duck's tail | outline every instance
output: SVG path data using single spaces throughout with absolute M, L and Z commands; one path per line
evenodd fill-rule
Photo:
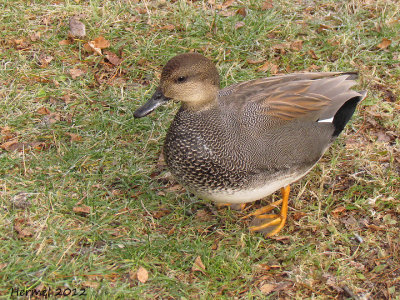
M 366 97 L 367 93 L 366 91 L 360 91 L 359 94 L 361 95 L 352 98 L 345 102 L 336 113 L 334 116 L 333 120 L 333 124 L 335 128 L 335 130 L 333 134 L 333 137 L 337 137 L 343 130 L 345 126 L 353 115 L 356 108 L 357 104 L 361 101 Z

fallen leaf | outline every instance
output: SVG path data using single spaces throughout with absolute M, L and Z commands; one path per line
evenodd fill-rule
M 286 53 L 286 49 L 288 48 L 288 44 L 284 43 L 286 44 L 277 44 L 271 47 L 273 51 L 278 53 L 282 55 Z
M 378 48 L 384 50 L 382 49 L 386 49 L 390 44 L 391 46 L 392 41 L 386 38 L 383 38 L 381 42 L 377 45 Z
M 14 140 L 8 141 L 4 143 L 1 144 L 0 147 L 1 148 L 7 151 L 14 151 L 15 145 L 18 144 L 18 140 L 16 139 Z
M 148 271 L 143 267 L 139 267 L 139 268 L 136 273 L 136 276 L 139 282 L 140 281 L 142 283 L 146 283 L 148 280 L 149 274 L 148 276 Z
M 71 45 L 73 42 L 69 39 L 65 39 L 67 40 L 63 40 L 58 43 L 60 45 Z
M 31 194 L 29 193 L 19 192 L 12 198 L 11 202 L 12 202 L 14 207 L 20 209 L 25 209 L 30 207 L 31 206 L 31 202 L 28 199 L 28 198 Z
M 102 55 L 102 49 L 108 48 L 110 46 L 110 42 L 103 37 L 104 36 L 99 36 L 99 37 L 91 41 L 90 41 L 84 45 L 84 49 L 88 52 L 94 52 L 98 54 L 98 55 Z
M 139 7 L 135 9 L 139 14 L 146 14 L 147 12 L 147 10 L 145 8 Z
M 296 221 L 300 220 L 301 218 L 307 215 L 306 213 L 302 212 L 297 212 L 295 213 L 294 213 L 292 218 Z
M 162 29 L 166 30 L 171 31 L 175 29 L 175 25 L 171 24 L 167 24 L 167 25 L 161 27 L 161 29 Z
M 85 72 L 83 70 L 73 67 L 75 68 L 70 69 L 69 72 L 72 78 L 73 79 L 77 79 L 75 78 L 82 76 Z
M 74 37 L 82 38 L 86 36 L 86 30 L 85 25 L 81 22 L 77 16 L 74 16 L 70 18 L 69 23 L 70 30 L 70 34 Z
M 235 0 L 225 0 L 227 1 L 223 2 L 222 7 L 222 9 L 225 9 L 229 7 L 233 4 Z
M 317 55 L 315 54 L 314 50 L 310 49 L 309 51 L 308 49 L 308 53 L 312 58 L 316 60 L 319 59 Z
M 197 256 L 194 262 L 191 270 L 193 271 L 191 272 L 199 271 L 203 273 L 206 269 L 202 261 L 200 256 Z
M 66 94 L 60 97 L 61 101 L 62 100 L 67 104 L 71 102 L 71 96 L 68 94 Z
M 19 143 L 17 139 L 9 141 L 8 141 L 0 145 L 0 149 L 1 148 L 7 151 L 20 151 L 18 152 L 24 151 L 28 151 L 31 149 L 40 150 L 44 150 L 42 149 L 46 148 L 46 144 L 43 142 L 34 142 L 26 143 L 20 142 Z
M 256 70 L 265 72 L 269 71 L 272 75 L 277 74 L 278 70 L 278 66 L 275 64 L 271 63 L 268 61 Z
M 46 126 L 52 125 L 52 124 L 56 123 L 56 122 L 61 120 L 61 117 L 59 113 L 51 113 L 47 115 L 42 116 L 41 124 L 45 125 Z
M 336 290 L 337 292 L 342 293 L 343 291 L 344 290 L 340 287 L 338 285 L 339 280 L 335 277 L 332 275 L 328 273 L 326 273 L 322 275 L 326 280 L 326 284 Z
M 240 21 L 235 24 L 235 28 L 236 30 L 240 28 L 245 26 L 245 23 L 241 21 Z
M 40 107 L 42 108 L 39 108 L 36 112 L 39 114 L 43 115 L 47 115 L 51 113 L 49 109 L 45 107 Z
M 333 28 L 327 25 L 321 24 L 320 24 L 319 28 L 317 30 L 318 33 L 322 33 L 326 31 L 332 30 Z
M 221 10 L 223 11 L 219 11 L 219 15 L 220 15 L 224 17 L 231 17 L 235 15 L 235 11 L 229 10 Z
M 340 206 L 336 208 L 331 212 L 331 214 L 334 218 L 338 218 L 340 214 L 344 212 L 345 210 L 346 212 L 346 208 L 344 206 Z
M 200 221 L 207 221 L 212 219 L 212 217 L 206 210 L 202 209 L 201 209 L 196 212 L 195 218 Z
M 88 52 L 93 52 L 99 54 L 97 55 L 102 55 L 102 53 L 101 48 L 97 47 L 96 46 L 94 42 L 95 41 L 90 41 L 84 45 L 84 49 Z
M 0 270 L 1 270 L 8 266 L 8 263 L 1 263 L 0 266 Z
M 259 64 L 265 61 L 263 60 L 265 59 L 248 59 L 246 60 L 248 64 Z
M 376 133 L 377 139 L 378 142 L 382 142 L 386 143 L 391 141 L 391 137 L 384 132 L 383 131 L 379 131 Z
M 46 55 L 44 54 L 39 56 L 39 62 L 41 67 L 44 68 L 48 66 L 50 62 L 54 59 L 54 57 L 50 55 Z
M 72 133 L 66 132 L 65 134 L 69 136 L 70 136 L 71 139 L 70 140 L 71 142 L 78 141 L 82 141 L 82 137 L 79 135 Z
M 153 213 L 152 214 L 153 218 L 158 219 L 159 219 L 171 213 L 171 210 L 164 208 L 160 208 L 160 210 L 156 211 Z
M 110 42 L 103 37 L 104 36 L 99 36 L 99 37 L 93 40 L 93 41 L 95 45 L 95 47 L 102 49 L 104 49 L 110 47 Z
M 107 59 L 110 63 L 116 66 L 120 64 L 122 61 L 122 59 L 118 57 L 115 53 L 106 50 L 105 52 L 104 52 Z
M 184 189 L 182 185 L 178 184 L 175 184 L 171 186 L 166 189 L 166 191 L 171 192 L 182 191 Z
M 268 284 L 263 284 L 260 288 L 261 293 L 265 295 L 267 295 L 273 291 L 275 287 L 275 285 L 271 284 L 266 283 Z
M 264 10 L 268 10 L 272 8 L 273 8 L 273 0 L 268 0 L 264 1 L 264 2 L 261 9 Z
M 298 51 L 302 50 L 302 46 L 303 42 L 302 40 L 299 40 L 295 41 L 290 44 L 290 48 L 293 50 Z
M 80 205 L 82 206 L 77 206 L 73 207 L 73 211 L 78 214 L 82 215 L 86 215 L 90 214 L 91 207 L 90 209 L 90 207 L 85 205 Z
M 33 232 L 31 228 L 28 227 L 31 226 L 31 225 L 29 220 L 25 218 L 16 218 L 14 221 L 14 228 L 15 230 L 18 234 L 18 238 L 32 237 L 33 236 Z
M 41 33 L 39 32 L 35 32 L 33 33 L 29 36 L 31 40 L 31 41 L 35 42 L 33 41 L 38 41 L 40 39 L 41 35 Z
M 245 7 L 240 7 L 236 12 L 236 14 L 239 14 L 243 16 L 244 18 L 247 14 Z

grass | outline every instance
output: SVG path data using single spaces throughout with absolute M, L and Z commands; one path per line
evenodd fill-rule
M 222 7 L 222 1 L 212 1 L 62 1 L 0 1 L 0 145 L 0 197 L 1 203 L 0 228 L 0 298 L 10 299 L 11 289 L 85 289 L 86 299 L 112 298 L 181 299 L 245 299 L 260 298 L 319 299 L 342 298 L 400 299 L 400 116 L 399 7 L 397 1 L 272 1 L 272 8 L 262 10 L 263 1 L 234 1 L 229 7 Z M 162 142 L 178 104 L 172 104 L 143 119 L 133 120 L 133 111 L 149 97 L 156 87 L 162 66 L 174 55 L 193 50 L 200 52 L 213 60 L 220 70 L 223 86 L 248 79 L 272 75 L 273 70 L 260 71 L 259 67 L 268 61 L 277 67 L 276 72 L 356 70 L 360 72 L 360 89 L 367 89 L 369 93 L 350 124 L 312 172 L 292 187 L 288 224 L 277 238 L 269 239 L 248 232 L 247 225 L 239 219 L 242 213 L 215 207 L 179 189 L 157 164 Z M 124 60 L 115 67 L 103 57 L 84 51 L 84 43 L 101 35 L 111 42 L 110 50 Z M 67 38 L 69 17 L 81 14 L 88 36 L 69 45 L 59 45 Z M 134 276 L 140 266 L 145 268 L 150 276 L 144 284 Z M 199 256 L 205 267 L 205 271 L 192 271 L 193 263 Z M 73 79 L 68 71 L 74 67 L 85 71 L 83 75 Z M 392 41 L 385 50 L 377 47 L 384 37 Z M 242 7 L 246 9 L 246 17 L 235 12 Z M 53 59 L 47 64 L 43 59 L 49 55 Z M 235 28 L 237 22 L 244 22 L 244 27 Z M 302 40 L 300 49 L 292 44 Z M 19 141 L 12 147 L 6 142 Z M 278 194 L 264 201 L 276 199 Z

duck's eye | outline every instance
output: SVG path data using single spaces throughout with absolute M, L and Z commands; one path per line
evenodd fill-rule
M 186 81 L 187 79 L 187 77 L 183 76 L 179 76 L 176 81 L 178 83 L 182 83 Z

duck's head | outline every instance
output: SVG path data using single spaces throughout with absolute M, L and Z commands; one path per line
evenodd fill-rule
M 144 117 L 158 107 L 170 100 L 176 100 L 181 101 L 183 106 L 188 108 L 199 109 L 207 106 L 216 100 L 217 93 L 219 89 L 219 77 L 218 72 L 215 66 L 211 61 L 200 54 L 196 53 L 186 53 L 174 57 L 168 61 L 162 71 L 160 84 L 151 98 L 142 106 L 134 112 L 134 118 Z

